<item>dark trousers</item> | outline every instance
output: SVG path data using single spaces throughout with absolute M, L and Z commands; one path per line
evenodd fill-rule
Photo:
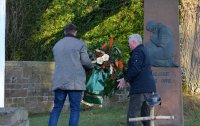
M 80 113 L 80 104 L 82 96 L 82 91 L 78 91 L 64 90 L 56 90 L 54 95 L 54 106 L 52 111 L 50 115 L 49 124 L 48 126 L 57 126 L 58 120 L 62 109 L 67 95 L 68 95 L 70 104 L 70 113 L 69 126 L 78 126 L 78 124 Z
M 150 109 L 147 105 L 145 101 L 145 96 L 151 95 L 151 93 L 145 93 L 143 94 L 135 94 L 130 96 L 129 105 L 127 117 L 127 126 L 138 126 L 140 122 L 129 122 L 129 118 L 142 117 L 146 116 L 150 116 Z M 142 121 L 143 125 L 144 126 L 150 126 L 150 121 Z

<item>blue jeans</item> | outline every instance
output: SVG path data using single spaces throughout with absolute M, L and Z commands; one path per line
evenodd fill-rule
M 82 96 L 82 91 L 65 90 L 55 90 L 54 93 L 55 93 L 54 96 L 54 106 L 52 111 L 50 115 L 49 124 L 49 126 L 57 126 L 58 120 L 62 109 L 67 95 L 68 95 L 70 104 L 70 113 L 69 126 L 78 126 L 78 124 L 80 113 L 80 104 Z

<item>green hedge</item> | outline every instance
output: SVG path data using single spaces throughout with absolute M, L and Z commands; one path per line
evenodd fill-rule
M 90 49 L 92 49 L 93 45 L 99 43 L 103 43 L 109 41 L 110 37 L 114 37 L 115 43 L 122 51 L 124 55 L 124 61 L 128 57 L 129 47 L 128 49 L 127 39 L 128 35 L 134 33 L 138 33 L 143 35 L 143 0 L 19 0 L 15 1 L 11 0 L 8 0 L 7 5 L 9 7 L 7 10 L 8 17 L 13 17 L 7 19 L 9 23 L 7 27 L 7 49 L 6 56 L 7 60 L 28 60 L 49 61 L 53 61 L 52 48 L 57 41 L 62 38 L 63 32 L 63 27 L 66 23 L 71 22 L 77 26 L 79 30 L 78 37 L 83 40 L 87 43 Z M 22 14 L 19 16 L 12 16 L 13 12 L 12 6 L 16 12 Z M 13 18 L 20 18 L 23 22 L 23 24 L 19 22 L 20 23 L 16 25 L 17 20 L 13 20 Z M 14 24 L 17 26 L 22 26 L 18 29 L 14 29 L 13 23 Z M 13 30 L 16 33 L 23 33 L 21 34 L 13 34 Z M 18 6 L 21 5 L 21 9 L 17 9 Z M 19 38 L 24 38 L 22 39 L 16 39 L 16 35 Z

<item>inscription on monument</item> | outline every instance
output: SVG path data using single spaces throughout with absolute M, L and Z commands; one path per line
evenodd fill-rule
M 166 71 L 161 71 L 159 72 L 158 70 L 157 72 L 153 72 L 153 75 L 155 79 L 156 83 L 168 84 L 172 84 L 173 82 L 172 77 L 170 72 Z

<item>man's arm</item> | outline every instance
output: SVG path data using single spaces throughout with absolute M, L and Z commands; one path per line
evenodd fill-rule
M 80 56 L 81 62 L 83 66 L 86 70 L 88 70 L 92 69 L 92 63 L 87 52 L 87 46 L 84 44 L 81 49 L 80 52 Z
M 128 64 L 128 68 L 126 73 L 124 74 L 124 78 L 126 82 L 130 82 L 133 81 L 136 76 L 141 72 L 143 68 L 141 67 L 143 67 L 144 57 L 144 53 L 141 51 L 136 51 L 138 52 L 134 52 L 131 56 L 130 63 Z

